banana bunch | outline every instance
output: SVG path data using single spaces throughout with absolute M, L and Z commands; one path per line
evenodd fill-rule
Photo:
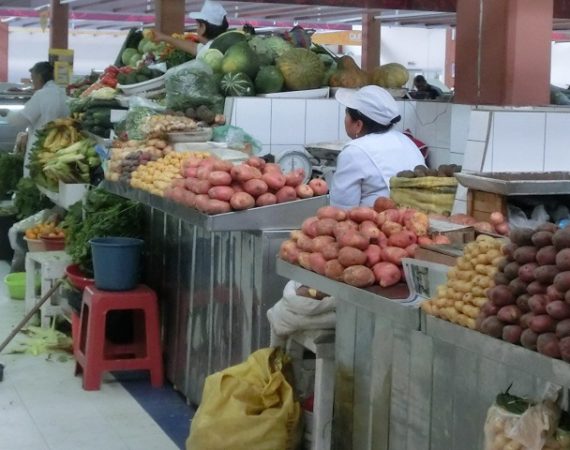
M 66 183 L 90 183 L 90 178 L 91 170 L 101 165 L 100 159 L 95 150 L 93 142 L 89 139 L 84 139 L 64 148 L 60 149 L 54 153 L 52 158 L 42 168 L 43 175 L 50 186 L 54 186 L 59 185 L 59 181 Z

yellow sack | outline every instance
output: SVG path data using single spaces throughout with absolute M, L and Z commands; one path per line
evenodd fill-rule
M 413 208 L 428 213 L 442 214 L 447 215 L 451 214 L 454 204 L 457 186 L 457 180 L 453 177 L 431 177 L 409 178 L 391 177 L 390 184 L 391 189 L 390 194 L 391 199 L 395 201 L 399 207 L 404 207 Z
M 294 393 L 283 372 L 285 354 L 279 349 L 268 348 L 259 350 L 250 355 L 245 362 L 208 376 L 205 382 L 202 401 L 192 421 L 190 435 L 186 443 L 186 450 L 293 450 L 298 445 L 299 433 L 300 404 L 294 399 Z

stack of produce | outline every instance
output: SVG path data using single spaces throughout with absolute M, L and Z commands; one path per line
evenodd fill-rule
M 41 186 L 55 192 L 59 191 L 59 181 L 66 183 L 89 183 L 91 178 L 91 171 L 101 166 L 101 161 L 94 148 L 94 143 L 79 132 L 77 122 L 70 119 L 59 119 L 49 123 L 36 134 L 37 140 L 32 149 L 30 160 L 30 173 L 33 180 Z
M 448 165 L 444 164 L 435 169 L 431 169 L 424 165 L 419 165 L 414 168 L 414 170 L 406 170 L 398 172 L 396 175 L 397 178 L 406 178 L 410 179 L 414 178 L 437 177 L 447 177 L 454 178 L 455 173 L 461 172 L 462 167 L 455 164 Z
M 509 235 L 509 226 L 503 214 L 499 212 L 492 212 L 490 216 L 489 222 L 483 221 L 478 221 L 474 218 L 465 214 L 455 214 L 448 217 L 440 215 L 430 215 L 430 219 L 449 222 L 457 225 L 472 226 L 477 231 L 483 233 L 490 233 L 505 236 Z
M 395 285 L 403 278 L 402 258 L 413 257 L 417 246 L 421 239 L 427 237 L 429 225 L 428 216 L 411 209 L 395 209 L 395 204 L 389 199 L 380 196 L 375 203 L 374 208 L 358 207 L 346 211 L 333 207 L 325 207 L 318 209 L 316 217 L 310 217 L 303 222 L 302 229 L 292 232 L 291 239 L 283 243 L 280 250 L 280 258 L 338 281 L 342 281 L 355 287 L 367 287 L 377 284 L 383 287 Z
M 117 73 L 116 77 L 115 86 L 118 84 L 125 86 L 144 82 L 163 76 L 165 72 L 155 69 L 151 69 L 147 66 L 143 66 L 136 69 L 129 68 L 124 68 Z M 124 70 L 129 69 L 131 70 Z
M 486 295 L 489 289 L 494 286 L 494 277 L 503 258 L 501 251 L 502 244 L 500 240 L 481 234 L 476 240 L 466 245 L 464 249 L 464 256 L 459 258 L 456 265 L 448 273 L 448 280 L 446 284 L 437 288 L 437 297 L 422 303 L 422 308 L 426 313 L 465 327 L 476 329 L 476 320 L 479 316 L 481 308 L 485 308 L 488 301 Z
M 401 88 L 406 85 L 409 79 L 409 72 L 405 67 L 397 63 L 390 63 L 375 68 L 369 73 L 359 68 L 353 58 L 349 56 L 342 56 L 336 63 L 336 67 L 330 75 L 329 83 L 331 87 L 339 87 L 356 89 L 369 84 L 377 85 L 381 87 L 390 89 Z
M 146 164 L 150 161 L 156 161 L 174 150 L 166 141 L 159 139 L 149 139 L 142 141 L 133 140 L 125 141 L 115 141 L 110 151 L 110 159 L 105 176 L 109 181 L 120 181 L 129 183 L 133 172 L 142 164 Z
M 65 237 L 65 232 L 62 227 L 58 226 L 55 222 L 51 221 L 46 221 L 48 222 L 41 223 L 29 228 L 25 232 L 25 237 L 29 239 L 40 239 L 40 237 L 61 238 Z
M 131 187 L 143 190 L 162 197 L 167 189 L 172 185 L 173 180 L 182 178 L 181 171 L 184 160 L 191 158 L 203 159 L 210 156 L 210 152 L 170 152 L 163 157 L 155 161 L 144 161 L 133 173 L 130 183 Z
M 488 294 L 490 301 L 481 318 L 480 330 L 484 333 L 533 350 L 554 358 L 561 358 L 570 363 L 570 229 L 558 229 L 556 225 L 547 223 L 534 230 L 528 229 L 516 229 L 511 232 L 511 244 L 505 247 L 505 258 L 500 271 L 495 278 L 496 285 Z
M 166 197 L 190 207 L 194 207 L 207 214 L 217 214 L 248 209 L 257 206 L 266 206 L 325 194 L 329 191 L 326 182 L 320 179 L 311 180 L 308 185 L 302 184 L 305 175 L 302 169 L 295 170 L 285 175 L 277 164 L 267 163 L 263 159 L 255 157 L 250 158 L 246 163 L 234 165 L 230 162 L 211 157 L 205 159 L 189 158 L 184 162 L 183 179 L 174 181 L 171 189 L 166 192 Z
M 146 117 L 142 125 L 142 131 L 149 137 L 164 137 L 169 133 L 194 131 L 198 128 L 197 124 L 194 120 L 182 115 L 157 114 Z
M 100 137 L 109 138 L 113 125 L 111 122 L 111 107 L 90 107 L 92 108 L 87 108 L 81 119 L 82 124 L 85 130 L 90 132 Z

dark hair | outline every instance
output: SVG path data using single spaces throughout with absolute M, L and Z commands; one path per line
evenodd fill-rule
M 221 25 L 215 25 L 203 20 L 199 19 L 195 20 L 200 24 L 204 24 L 205 28 L 204 37 L 210 40 L 215 38 L 226 31 L 228 30 L 229 24 L 226 17 L 224 16 L 223 20 Z
M 39 75 L 44 83 L 46 83 L 54 79 L 54 69 L 51 63 L 47 62 L 39 62 L 34 65 L 29 71 L 34 74 Z
M 417 75 L 414 79 L 414 83 L 417 82 L 426 82 L 427 84 L 427 81 L 423 75 Z
M 363 114 L 357 110 L 347 107 L 346 111 L 349 115 L 353 121 L 361 120 L 363 123 L 365 134 L 378 133 L 384 133 L 390 130 L 393 126 L 401 120 L 401 116 L 399 115 L 391 120 L 390 124 L 386 125 L 378 123 Z
M 254 35 L 256 34 L 256 30 L 255 29 L 251 24 L 247 23 L 242 27 L 243 32 L 247 34 Z

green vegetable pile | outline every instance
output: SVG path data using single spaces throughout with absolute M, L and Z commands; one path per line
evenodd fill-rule
M 78 264 L 81 270 L 88 276 L 93 276 L 93 269 L 90 240 L 96 237 L 116 236 L 121 237 L 142 237 L 143 230 L 142 225 L 142 218 L 143 210 L 140 204 L 109 193 L 101 189 L 93 189 L 87 194 L 85 205 L 79 202 L 72 206 L 62 224 L 66 232 L 66 250 L 71 256 L 73 263 Z
M 1 198 L 9 194 L 16 189 L 18 182 L 23 177 L 23 157 L 8 153 L 0 153 L 0 198 Z
M 29 217 L 42 210 L 51 208 L 55 205 L 50 200 L 39 191 L 34 181 L 30 178 L 21 178 L 16 187 L 16 192 L 14 204 L 17 210 L 17 218 L 22 219 Z

